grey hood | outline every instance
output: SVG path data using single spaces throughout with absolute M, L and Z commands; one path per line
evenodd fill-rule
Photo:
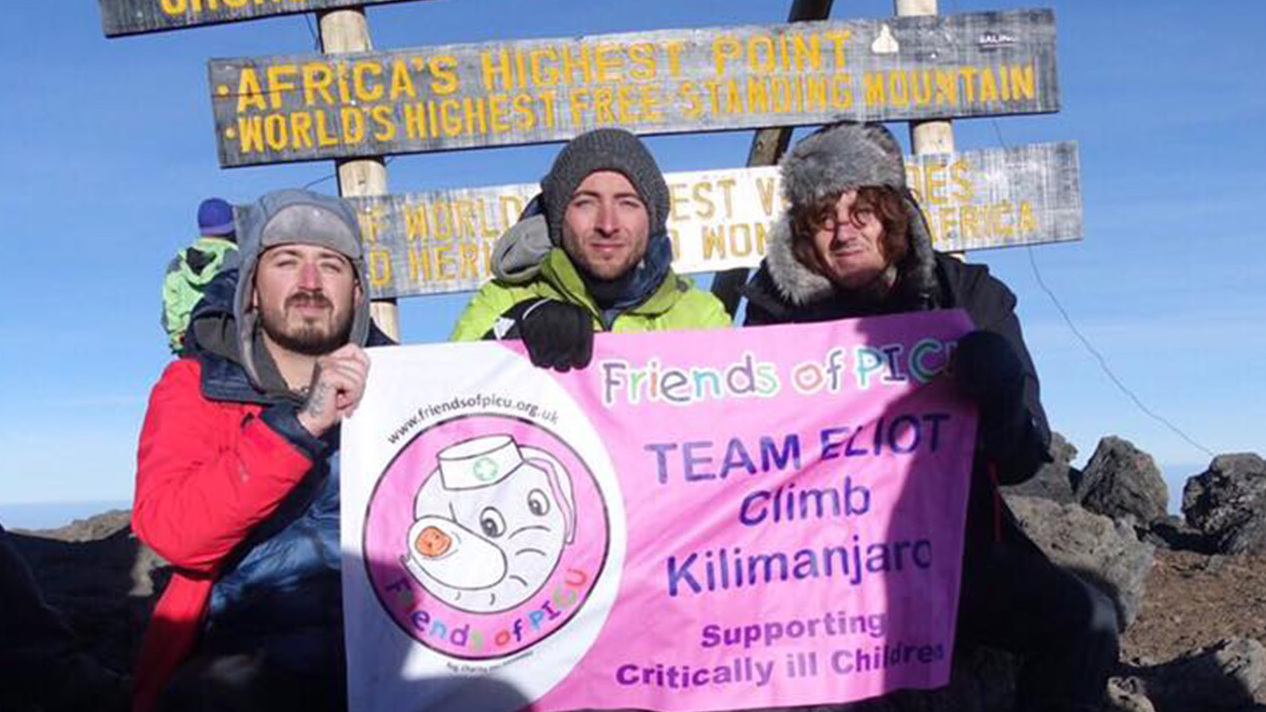
M 544 214 L 542 198 L 539 194 L 529 202 L 516 223 L 504 232 L 495 242 L 490 266 L 495 278 L 511 284 L 520 284 L 528 282 L 535 278 L 548 254 L 555 246 L 551 240 L 550 229 Z
M 354 210 L 343 199 L 298 189 L 272 191 L 244 208 L 239 216 L 240 273 L 233 301 L 233 308 L 242 365 L 253 385 L 262 387 L 256 347 L 258 325 L 256 313 L 251 307 L 255 275 L 260 255 L 270 247 L 283 244 L 310 244 L 329 248 L 343 254 L 351 263 L 357 283 L 361 285 L 364 296 L 354 310 L 349 342 L 365 346 L 370 328 L 370 306 L 360 229 Z
M 811 205 L 825 197 L 863 186 L 886 186 L 896 189 L 902 196 L 907 215 L 909 248 L 905 259 L 898 266 L 898 289 L 911 299 L 929 305 L 936 291 L 934 252 L 926 221 L 907 185 L 901 148 L 890 132 L 882 125 L 846 122 L 826 126 L 800 141 L 781 162 L 782 186 L 788 205 Z M 791 249 L 792 225 L 785 212 L 774 225 L 768 242 L 766 264 L 771 277 L 780 294 L 794 304 L 803 305 L 831 295 L 835 289 L 831 282 L 798 262 Z

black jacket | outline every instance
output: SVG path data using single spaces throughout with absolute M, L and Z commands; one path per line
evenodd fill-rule
M 978 444 L 968 518 L 969 539 L 999 532 L 997 517 L 1011 517 L 997 495 L 997 484 L 1015 484 L 1031 478 L 1042 464 L 1049 461 L 1050 431 L 1039 397 L 1039 381 L 1014 311 L 1016 298 L 1006 285 L 990 275 L 987 266 L 964 263 L 941 253 L 935 253 L 934 272 L 936 285 L 932 304 L 909 304 L 910 299 L 897 295 L 878 305 L 864 304 L 851 300 L 843 293 L 804 289 L 795 266 L 783 261 L 781 283 L 766 260 L 743 292 L 748 301 L 744 326 L 790 323 L 806 323 L 898 313 L 927 308 L 961 308 L 969 314 L 976 328 L 999 333 L 1013 346 L 1024 367 L 1023 407 L 1028 414 L 1027 425 L 1017 437 L 1004 438 L 1008 446 L 1002 451 L 989 451 Z M 983 431 L 978 442 L 986 441 Z

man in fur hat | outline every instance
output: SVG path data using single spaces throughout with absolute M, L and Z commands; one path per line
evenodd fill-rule
M 137 536 L 173 565 L 174 574 L 156 607 L 136 665 L 135 710 L 269 710 L 340 711 L 346 709 L 340 577 L 338 454 L 340 422 L 354 412 L 364 391 L 370 361 L 362 347 L 388 342 L 371 324 L 359 225 L 351 207 L 341 199 L 297 189 L 269 193 L 247 209 L 240 238 L 241 267 L 216 276 L 191 318 L 188 354 L 168 367 L 153 390 L 140 438 L 133 524 Z
M 453 340 L 522 338 L 534 365 L 565 371 L 589 364 L 594 331 L 628 332 L 725 327 L 731 322 L 720 301 L 671 270 L 672 246 L 666 227 L 670 204 L 668 187 L 653 157 L 637 137 L 621 129 L 599 129 L 577 136 L 561 151 L 541 185 L 541 194 L 534 199 L 519 222 L 497 241 L 492 262 L 495 279 L 484 286 L 471 301 L 452 333 Z
M 766 259 L 747 288 L 746 325 L 808 322 L 944 308 L 964 308 L 978 329 L 960 339 L 951 368 L 961 391 L 979 404 L 980 424 L 968 506 L 958 626 L 958 639 L 1005 648 L 1024 657 L 1015 709 L 1029 711 L 1098 710 L 1111 666 L 1118 660 L 1117 621 L 1114 605 L 1101 593 L 1054 565 L 1019 528 L 996 486 L 1030 479 L 1049 457 L 1050 433 L 1039 398 L 1038 380 L 1014 312 L 1015 296 L 982 265 L 967 264 L 932 250 L 929 233 L 916 201 L 907 188 L 900 146 L 881 125 L 845 123 L 826 127 L 798 143 L 781 164 L 783 186 L 789 208 L 770 234 Z

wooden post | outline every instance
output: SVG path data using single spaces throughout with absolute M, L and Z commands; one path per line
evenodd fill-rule
M 363 52 L 373 50 L 366 17 L 361 6 L 325 11 L 318 14 L 320 39 L 323 52 L 330 53 Z M 336 160 L 339 194 L 345 197 L 358 197 L 386 195 L 388 191 L 385 163 L 381 157 Z M 396 341 L 400 340 L 398 305 L 395 299 L 373 300 L 371 311 L 373 320 L 380 330 Z
M 928 121 L 912 121 L 910 129 L 913 154 L 929 153 L 950 153 L 955 151 L 951 121 L 945 120 L 930 120 Z M 938 14 L 938 0 L 894 0 L 896 16 L 921 16 Z
M 912 154 L 940 153 L 951 153 L 955 151 L 955 145 L 951 121 L 947 120 L 910 121 L 910 131 Z M 938 0 L 894 0 L 896 15 L 903 16 L 938 15 Z M 966 261 L 965 252 L 951 252 L 950 254 L 961 261 Z
M 759 129 L 754 136 L 747 163 L 748 167 L 774 165 L 787 150 L 793 129 L 789 127 Z M 741 296 L 740 291 L 748 279 L 749 269 L 739 268 L 716 273 L 711 288 L 712 293 L 719 298 L 732 319 L 736 313 Z M 788 22 L 810 21 L 826 19 L 829 15 L 833 0 L 794 0 L 788 16 Z

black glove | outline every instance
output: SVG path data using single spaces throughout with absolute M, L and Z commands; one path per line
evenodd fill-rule
M 980 429 L 982 446 L 992 457 L 1005 457 L 1024 436 L 1029 425 L 1029 415 L 1024 403 L 1025 373 L 1023 363 L 1013 346 L 1002 335 L 987 331 L 972 331 L 961 338 L 951 360 L 951 367 L 955 382 L 961 393 L 975 401 L 980 411 Z
M 951 368 L 960 391 L 984 408 L 996 401 L 1007 399 L 1014 395 L 1022 395 L 1024 368 L 1019 356 L 1007 339 L 998 333 L 978 330 L 969 333 L 960 338 L 952 358 Z
M 512 326 L 495 334 L 497 338 L 519 338 L 524 342 L 532 362 L 537 367 L 552 368 L 561 372 L 583 368 L 591 362 L 593 347 L 593 323 L 591 314 L 583 307 L 567 302 L 543 298 L 518 303 L 497 320 L 502 324 L 512 321 Z M 499 332 L 499 327 L 494 325 L 494 332 Z

